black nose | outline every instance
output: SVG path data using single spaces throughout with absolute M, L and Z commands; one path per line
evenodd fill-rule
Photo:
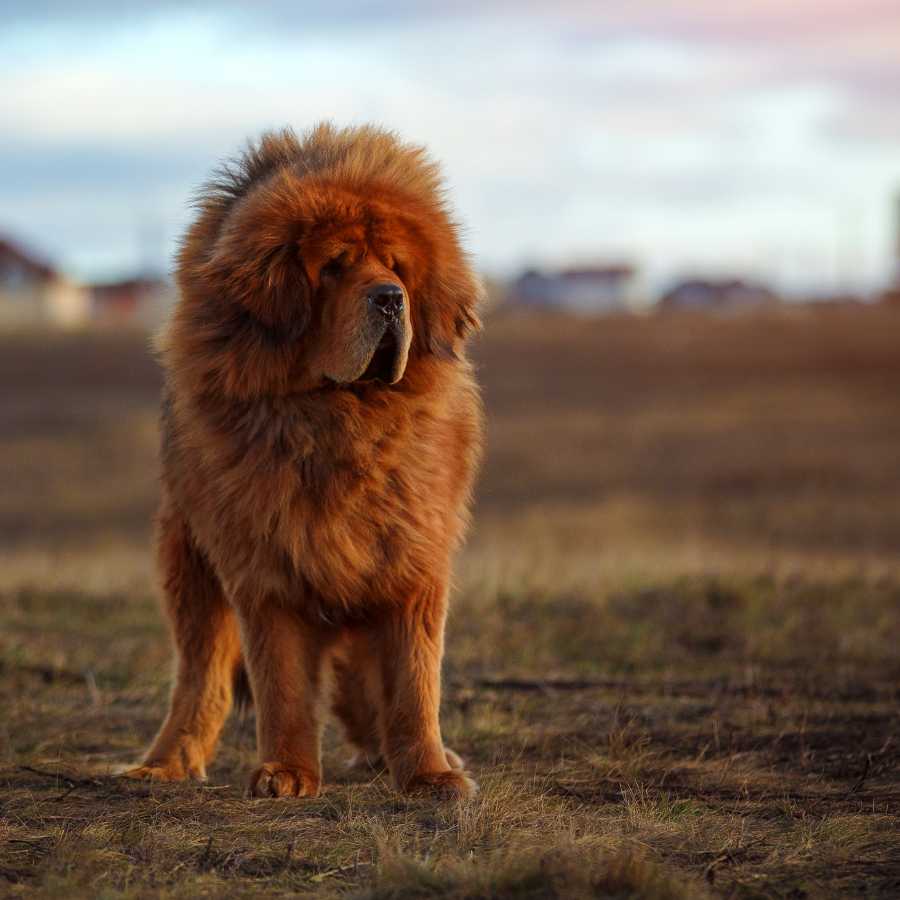
M 403 290 L 399 285 L 392 283 L 376 284 L 368 293 L 368 302 L 376 308 L 387 318 L 395 318 L 403 311 Z

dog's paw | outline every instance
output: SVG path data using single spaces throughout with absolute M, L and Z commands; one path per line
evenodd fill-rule
M 449 748 L 444 747 L 444 751 L 447 762 L 451 769 L 458 770 L 463 770 L 465 767 L 465 761 L 456 752 Z
M 454 768 L 450 770 L 437 773 L 424 773 L 415 776 L 406 786 L 406 793 L 417 795 L 429 795 L 441 800 L 466 800 L 474 797 L 478 790 L 478 785 L 467 773 L 458 768 Z
M 267 762 L 258 767 L 251 776 L 248 792 L 253 797 L 317 797 L 320 792 L 320 779 L 311 775 L 297 767 L 277 762 Z
M 138 780 L 165 782 L 175 782 L 189 779 L 201 781 L 206 781 L 205 770 L 194 768 L 186 769 L 180 761 L 156 761 L 125 769 L 118 773 L 119 777 Z

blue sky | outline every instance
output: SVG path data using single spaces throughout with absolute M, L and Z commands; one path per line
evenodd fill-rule
M 639 263 L 650 286 L 687 272 L 734 272 L 773 280 L 795 291 L 879 286 L 892 272 L 893 228 L 900 183 L 900 4 L 893 0 L 812 0 L 576 2 L 345 2 L 170 3 L 50 2 L 6 0 L 0 13 L 0 48 L 5 66 L 0 101 L 0 227 L 81 277 L 111 277 L 141 265 L 168 266 L 175 240 L 190 216 L 189 196 L 214 164 L 264 128 L 289 124 L 300 130 L 325 117 L 340 123 L 376 121 L 426 145 L 443 162 L 457 214 L 467 223 L 467 243 L 487 272 L 510 273 L 527 264 L 552 265 L 624 258 Z

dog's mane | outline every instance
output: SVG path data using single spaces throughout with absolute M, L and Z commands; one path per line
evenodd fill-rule
M 266 132 L 255 142 L 251 142 L 240 155 L 223 163 L 197 193 L 194 203 L 205 215 L 219 223 L 226 217 L 230 209 L 255 186 L 269 180 L 276 172 L 289 168 L 301 176 L 316 176 L 335 180 L 349 187 L 371 183 L 386 185 L 431 201 L 442 209 L 444 192 L 438 165 L 429 158 L 424 147 L 403 142 L 392 132 L 369 125 L 339 129 L 329 122 L 322 122 L 299 137 L 292 128 L 287 128 Z

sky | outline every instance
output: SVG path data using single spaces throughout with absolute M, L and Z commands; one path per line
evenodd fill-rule
M 465 241 L 483 271 L 503 277 L 524 268 L 632 261 L 653 290 L 681 276 L 734 274 L 767 280 L 793 294 L 876 289 L 893 276 L 900 211 L 900 3 L 895 0 L 702 0 L 413 2 L 168 2 L 5 0 L 0 9 L 0 134 L 0 230 L 81 278 L 102 279 L 171 266 L 172 251 L 191 214 L 190 197 L 215 165 L 267 128 L 289 125 L 300 131 L 325 118 L 343 124 L 375 121 L 428 148 L 444 167 L 453 207 L 466 226 Z

